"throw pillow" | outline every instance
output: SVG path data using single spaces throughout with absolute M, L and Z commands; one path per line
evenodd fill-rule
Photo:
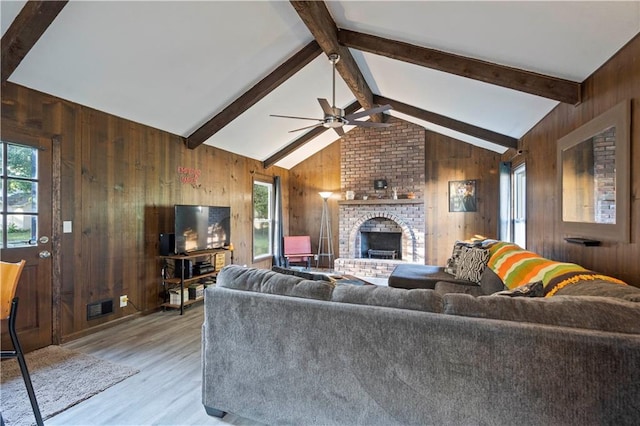
M 537 281 L 535 282 L 529 283 L 515 288 L 511 290 L 507 290 L 494 293 L 494 295 L 506 296 L 515 297 L 544 297 L 544 287 L 542 281 Z
M 470 247 L 462 247 L 462 248 L 459 260 L 457 264 L 456 279 L 462 279 L 471 281 L 476 283 L 480 282 L 482 274 L 486 266 L 489 259 L 489 253 L 486 249 Z
M 461 241 L 459 240 L 454 243 L 452 254 L 450 258 L 447 261 L 444 271 L 450 274 L 455 276 L 457 272 L 457 267 L 462 250 L 463 247 L 470 247 L 479 246 L 482 242 L 475 242 Z
M 444 271 L 452 275 L 456 275 L 457 264 L 462 248 L 467 244 L 461 241 L 456 241 L 454 244 L 452 254 L 450 258 L 447 261 Z
M 456 274 L 456 262 L 454 258 L 448 258 L 444 270 L 444 272 L 448 273 L 455 276 Z

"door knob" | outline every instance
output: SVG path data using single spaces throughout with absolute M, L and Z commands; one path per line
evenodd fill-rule
M 39 257 L 43 259 L 51 257 L 51 253 L 49 251 L 45 250 L 39 253 Z

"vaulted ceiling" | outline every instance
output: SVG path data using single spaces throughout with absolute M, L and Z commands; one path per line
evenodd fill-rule
M 250 1 L 109 1 L 31 2 L 2 0 L 2 79 L 185 137 L 185 145 L 195 150 L 203 143 L 289 169 L 339 138 L 333 130 L 320 127 L 307 132 L 288 132 L 314 122 L 269 117 L 273 114 L 323 118 L 317 98 L 332 100 L 332 67 L 327 54 L 338 53 L 335 105 L 349 112 L 382 104 L 391 104 L 389 114 L 484 148 L 503 153 L 559 103 L 579 104 L 582 82 L 640 32 L 640 1 L 533 2 L 339 1 L 316 2 Z M 384 115 L 372 115 L 371 121 L 385 121 Z

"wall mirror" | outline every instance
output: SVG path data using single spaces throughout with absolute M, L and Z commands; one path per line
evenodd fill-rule
M 626 100 L 558 140 L 557 160 L 558 170 L 558 185 L 560 192 L 559 213 L 561 230 L 565 237 L 586 237 L 598 240 L 628 242 L 630 228 L 630 102 Z

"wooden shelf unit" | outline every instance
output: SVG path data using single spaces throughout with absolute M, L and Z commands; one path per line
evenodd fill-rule
M 209 258 L 209 261 L 214 268 L 216 267 L 216 262 L 211 260 L 219 253 L 224 253 L 225 257 L 225 265 L 226 263 L 226 253 L 230 252 L 230 263 L 233 263 L 233 250 L 228 248 L 220 248 L 195 252 L 183 255 L 175 255 L 159 256 L 163 261 L 162 284 L 164 288 L 164 298 L 165 302 L 160 305 L 163 309 L 169 308 L 180 310 L 180 315 L 183 315 L 185 307 L 203 300 L 204 296 L 196 299 L 185 299 L 184 294 L 184 289 L 191 283 L 197 282 L 203 279 L 217 276 L 219 270 L 217 269 L 211 272 L 185 277 L 185 264 L 187 260 L 194 260 L 200 258 Z M 181 304 L 170 303 L 168 295 L 169 291 L 179 287 Z M 169 262 L 174 260 L 174 276 L 168 277 Z

